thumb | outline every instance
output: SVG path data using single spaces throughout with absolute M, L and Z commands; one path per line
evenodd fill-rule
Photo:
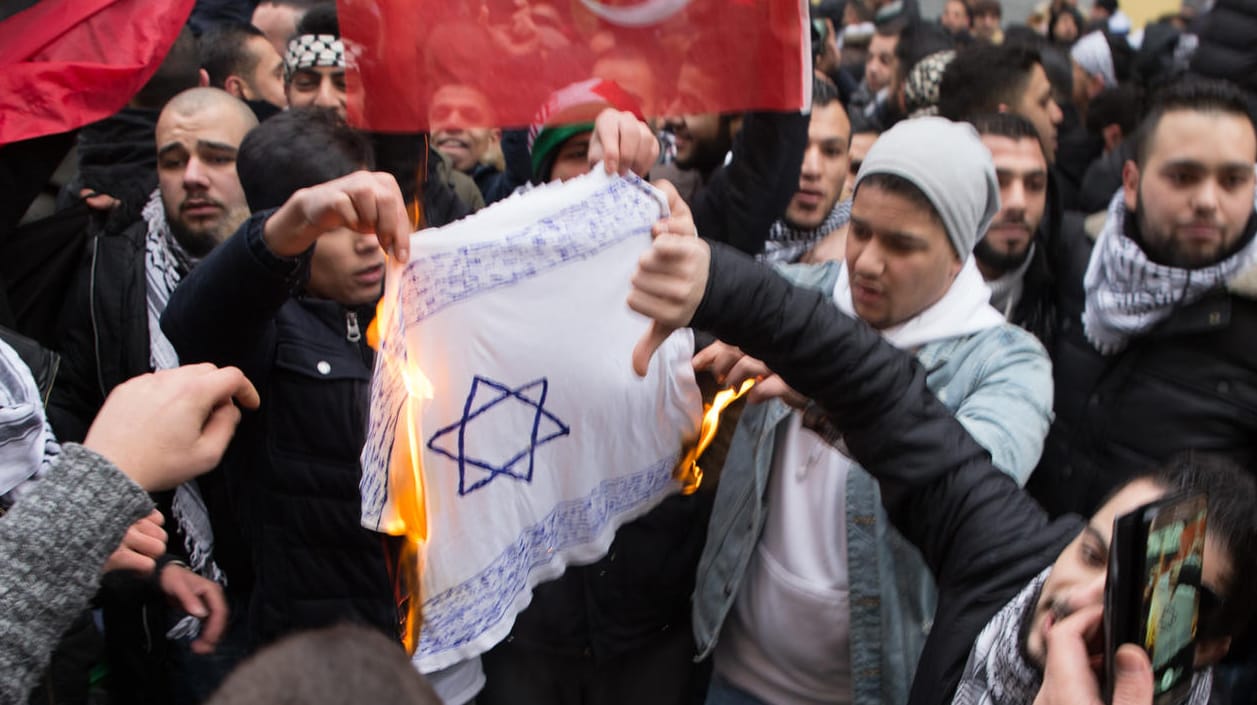
M 1112 705 L 1144 705 L 1151 702 L 1154 690 L 1153 675 L 1149 658 L 1146 652 L 1135 644 L 1124 644 L 1118 650 L 1115 657 L 1116 673 Z
M 198 594 L 190 587 L 186 581 L 179 579 L 166 581 L 167 596 L 175 601 L 183 611 L 199 619 L 206 618 L 208 612 Z
M 656 322 L 652 322 L 650 330 L 641 338 L 634 348 L 632 356 L 632 363 L 634 371 L 639 377 L 645 377 L 648 370 L 650 361 L 657 349 L 671 334 L 674 330 Z

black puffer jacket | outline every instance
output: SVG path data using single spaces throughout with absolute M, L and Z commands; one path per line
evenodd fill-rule
M 240 367 L 261 393 L 262 408 L 245 414 L 223 464 L 234 515 L 251 548 L 255 579 L 250 611 L 251 637 L 261 644 L 294 631 L 346 621 L 365 623 L 395 637 L 398 624 L 389 569 L 387 538 L 360 527 L 359 453 L 365 438 L 368 390 L 374 355 L 363 337 L 373 311 L 368 306 L 356 311 L 332 302 L 290 297 L 304 282 L 309 255 L 294 261 L 279 259 L 267 251 L 260 232 L 270 211 L 255 215 L 193 271 L 175 291 L 162 318 L 163 329 L 185 363 L 205 361 Z
M 1199 44 L 1191 62 L 1191 71 L 1205 76 L 1230 80 L 1246 90 L 1250 95 L 1250 100 L 1257 100 L 1257 42 L 1253 42 L 1257 34 L 1257 0 L 1217 0 L 1212 10 L 1202 19 L 1199 31 Z
M 1061 330 L 1052 353 L 1056 373 L 1055 416 L 1040 463 L 1026 488 L 1053 514 L 1092 512 L 1115 486 L 1137 473 L 1159 465 L 1178 452 L 1190 449 L 1229 452 L 1243 461 L 1257 461 L 1257 353 L 1252 344 L 1257 331 L 1257 301 L 1220 288 L 1196 302 L 1179 308 L 1160 324 L 1133 339 L 1125 350 L 1112 356 L 1101 356 L 1086 339 L 1080 316 L 1086 301 L 1082 283 L 1087 259 L 1075 257 L 1076 270 L 1061 277 L 1068 289 Z M 1075 248 L 1090 247 L 1078 220 L 1062 233 Z
M 909 697 L 909 705 L 941 705 L 951 701 L 972 645 L 987 622 L 1053 560 L 1083 527 L 1077 516 L 1050 521 L 1044 511 L 1007 476 L 993 466 L 990 458 L 925 384 L 926 373 L 914 357 L 889 345 L 870 327 L 841 313 L 825 293 L 790 286 L 781 276 L 718 244 L 713 249 L 707 290 L 692 323 L 764 362 L 795 389 L 824 407 L 834 428 L 841 429 L 852 456 L 879 481 L 884 506 L 897 529 L 920 549 L 938 584 L 938 606 Z

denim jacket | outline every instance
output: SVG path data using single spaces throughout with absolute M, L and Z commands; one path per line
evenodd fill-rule
M 846 520 L 848 546 L 852 696 L 854 705 L 896 705 L 906 702 L 915 667 L 932 621 L 935 604 L 934 583 L 918 551 L 893 529 L 881 504 L 877 484 L 867 472 L 854 466 L 847 481 Z M 928 386 L 954 413 L 975 439 L 991 453 L 995 465 L 1024 485 L 1038 460 L 1051 419 L 1053 389 L 1050 360 L 1034 336 L 1008 323 L 966 336 L 925 344 L 915 354 L 928 374 Z M 732 441 L 718 487 L 707 540 L 697 571 L 693 625 L 700 658 L 711 653 L 743 579 L 764 525 L 769 476 L 776 440 L 793 410 L 778 400 L 747 407 Z M 781 272 L 798 284 L 832 292 L 839 270 L 839 263 L 784 267 Z

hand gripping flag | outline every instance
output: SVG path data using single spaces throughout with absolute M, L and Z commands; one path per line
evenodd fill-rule
M 340 26 L 347 48 L 350 122 L 368 129 L 387 132 L 419 132 L 430 128 L 441 91 L 477 94 L 477 112 L 485 114 L 482 122 L 468 127 L 516 127 L 528 125 L 548 95 L 564 86 L 592 78 L 611 79 L 636 97 L 646 116 L 740 111 L 749 109 L 798 110 L 810 102 L 811 75 L 807 0 L 562 0 L 546 3 L 487 0 L 473 2 L 442 0 L 339 0 Z
M 639 379 L 631 369 L 631 351 L 650 323 L 626 307 L 630 278 L 641 252 L 650 245 L 650 226 L 666 210 L 660 194 L 639 179 L 608 176 L 597 166 L 592 174 L 515 196 L 448 227 L 411 236 L 411 261 L 390 271 L 379 317 L 379 351 L 372 383 L 369 432 L 362 456 L 363 525 L 370 529 L 406 536 L 413 552 L 402 564 L 410 577 L 412 618 L 423 608 L 415 658 L 421 670 L 429 673 L 484 652 L 506 636 L 537 583 L 560 576 L 567 565 L 594 562 L 606 552 L 618 527 L 649 510 L 685 481 L 685 446 L 697 438 L 702 405 L 690 361 L 694 341 L 689 330 L 676 331 L 653 357 L 647 377 Z

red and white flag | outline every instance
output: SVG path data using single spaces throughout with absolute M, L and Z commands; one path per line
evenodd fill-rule
M 429 128 L 434 96 L 443 89 L 477 97 L 475 111 L 485 112 L 483 126 L 515 127 L 529 125 L 551 92 L 590 78 L 611 79 L 637 98 L 645 116 L 739 111 L 749 109 L 798 110 L 809 100 L 811 80 L 807 0 L 402 0 L 339 0 L 339 22 L 348 53 L 349 120 L 358 127 L 387 132 L 417 132 Z

